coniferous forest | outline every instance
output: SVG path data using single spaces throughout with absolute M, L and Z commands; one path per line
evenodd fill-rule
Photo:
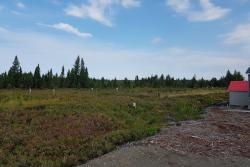
M 72 68 L 66 71 L 63 65 L 60 74 L 54 73 L 52 69 L 45 74 L 41 74 L 39 63 L 35 68 L 34 72 L 23 72 L 19 61 L 17 56 L 16 56 L 11 67 L 8 72 L 0 74 L 0 89 L 13 88 L 36 88 L 40 89 L 45 88 L 110 88 L 123 87 L 127 88 L 142 87 L 150 87 L 154 88 L 167 87 L 180 87 L 193 88 L 216 87 L 227 87 L 230 81 L 239 80 L 243 80 L 244 78 L 240 72 L 236 71 L 232 73 L 228 70 L 225 75 L 218 79 L 215 77 L 209 80 L 201 78 L 202 79 L 197 79 L 195 75 L 192 79 L 187 79 L 185 78 L 181 79 L 172 77 L 169 75 L 155 75 L 145 78 L 140 78 L 137 75 L 134 80 L 130 80 L 126 78 L 123 80 L 118 80 L 115 78 L 110 80 L 103 77 L 99 79 L 89 77 L 88 69 L 85 65 L 83 58 L 77 57 L 74 64 Z

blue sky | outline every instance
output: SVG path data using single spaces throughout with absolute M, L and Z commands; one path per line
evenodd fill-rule
M 0 0 L 0 72 L 8 70 L 15 56 L 18 55 L 24 71 L 34 70 L 35 66 L 39 63 L 44 73 L 52 67 L 55 72 L 59 72 L 63 64 L 67 69 L 71 68 L 77 55 L 83 56 L 88 67 L 91 77 L 122 78 L 126 77 L 133 79 L 135 75 L 144 76 L 167 74 L 177 77 L 183 77 L 190 78 L 195 74 L 199 77 L 209 78 L 223 76 L 227 69 L 234 70 L 240 70 L 243 74 L 250 65 L 250 0 L 229 0 L 225 1 L 217 0 L 38 0 Z

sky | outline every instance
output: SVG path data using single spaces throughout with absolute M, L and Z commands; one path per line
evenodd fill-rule
M 0 73 L 9 69 L 16 55 L 18 55 L 23 71 L 34 71 L 35 66 L 39 63 L 43 74 L 51 68 L 59 74 L 63 64 L 66 69 L 70 69 L 78 55 L 84 58 L 91 77 L 99 78 L 104 77 L 110 79 L 114 78 L 121 79 L 127 77 L 132 80 L 137 75 L 145 77 L 157 74 L 171 75 L 177 78 L 190 78 L 195 75 L 199 78 L 203 77 L 207 79 L 224 75 L 227 70 L 239 70 L 245 77 L 245 71 L 250 65 L 250 0 L 228 0 L 224 1 L 218 0 L 38 0 L 0 0 Z

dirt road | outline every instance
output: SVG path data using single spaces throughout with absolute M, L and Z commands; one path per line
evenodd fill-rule
M 201 167 L 199 166 L 208 167 L 250 167 L 250 113 L 236 112 L 227 112 L 222 110 L 224 109 L 217 107 L 212 107 L 207 109 L 204 120 L 182 122 L 182 126 L 172 126 L 167 128 L 163 128 L 160 133 L 156 135 L 137 142 L 130 143 L 121 147 L 116 150 L 101 157 L 93 160 L 82 166 L 83 167 L 91 166 L 96 167 L 141 167 L 139 166 L 148 167 Z

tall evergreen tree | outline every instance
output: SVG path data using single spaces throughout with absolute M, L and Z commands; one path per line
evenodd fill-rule
M 73 81 L 73 85 L 72 86 L 76 88 L 76 87 L 80 87 L 80 57 L 78 56 L 75 62 L 73 70 L 72 69 L 73 75 L 72 73 Z
M 165 78 L 163 74 L 160 76 L 160 87 L 164 87 Z
M 228 70 L 226 74 L 225 78 L 227 85 L 231 82 L 230 81 L 234 80 L 233 79 L 233 76 L 229 70 Z
M 16 88 L 20 87 L 21 83 L 22 71 L 20 64 L 20 63 L 17 56 L 15 56 L 15 58 L 13 62 L 13 64 L 8 73 L 9 86 L 12 87 Z
M 63 65 L 62 68 L 60 76 L 60 81 L 59 86 L 60 88 L 64 87 L 65 83 L 65 69 Z
M 115 88 L 119 87 L 118 86 L 117 79 L 115 78 L 112 83 L 112 87 Z
M 41 88 L 42 83 L 41 82 L 42 80 L 41 79 L 40 68 L 39 63 L 35 69 L 33 80 L 33 87 L 36 88 Z
M 193 88 L 197 87 L 197 83 L 196 76 L 195 74 L 191 80 L 190 85 L 191 88 Z
M 22 82 L 23 88 L 31 88 L 33 85 L 33 76 L 32 72 L 28 72 L 30 73 L 23 73 L 22 78 Z
M 4 72 L 4 73 L 0 75 L 0 88 L 7 88 L 8 84 L 8 76 L 6 72 Z
M 85 77 L 86 74 L 84 61 L 85 60 L 81 59 L 80 72 L 80 77 L 79 75 L 80 83 L 81 88 L 85 88 L 87 86 L 86 75 Z
M 135 80 L 134 84 L 135 82 L 135 87 L 139 87 L 140 85 L 140 83 L 138 75 L 136 75 Z

